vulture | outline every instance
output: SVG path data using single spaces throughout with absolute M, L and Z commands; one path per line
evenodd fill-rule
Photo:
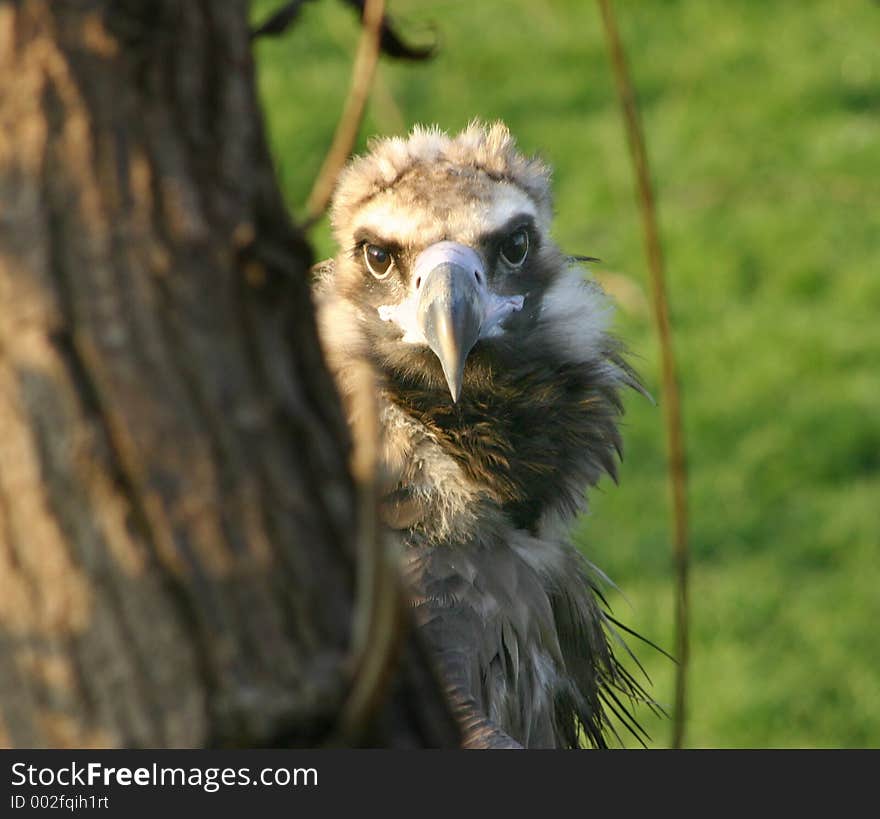
M 378 403 L 381 518 L 398 543 L 402 569 L 417 624 L 463 726 L 466 747 L 546 748 L 605 747 L 620 725 L 639 731 L 631 710 L 648 695 L 611 649 L 627 651 L 601 593 L 607 579 L 573 546 L 568 533 L 574 517 L 584 509 L 586 490 L 606 474 L 614 478 L 620 453 L 621 391 L 640 386 L 619 341 L 608 332 L 613 308 L 597 283 L 586 278 L 576 259 L 563 254 L 551 238 L 552 203 L 549 167 L 539 159 L 521 154 L 505 124 L 475 122 L 454 136 L 435 128 L 416 127 L 409 136 L 375 140 L 366 154 L 352 159 L 339 177 L 331 208 L 331 224 L 338 251 L 334 259 L 316 265 L 313 289 L 322 347 L 357 435 L 357 368 L 369 367 Z

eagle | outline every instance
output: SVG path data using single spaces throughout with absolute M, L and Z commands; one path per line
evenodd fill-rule
M 402 569 L 416 621 L 465 730 L 467 747 L 547 748 L 606 747 L 619 722 L 636 732 L 632 705 L 649 698 L 611 648 L 628 651 L 602 594 L 607 580 L 571 542 L 569 529 L 585 506 L 586 490 L 607 474 L 617 480 L 623 389 L 642 390 L 621 343 L 608 331 L 613 308 L 598 284 L 586 277 L 577 259 L 563 254 L 552 238 L 551 170 L 541 159 L 522 154 L 505 124 L 474 122 L 457 135 L 418 125 L 408 136 L 375 139 L 366 154 L 353 158 L 339 176 L 330 212 L 337 256 L 316 266 L 313 289 L 321 343 L 355 430 L 358 404 L 354 394 L 358 368 L 368 367 L 376 387 L 380 424 L 381 518 L 399 544 Z

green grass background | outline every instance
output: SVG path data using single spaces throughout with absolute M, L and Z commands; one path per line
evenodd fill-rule
M 692 548 L 692 635 L 687 744 L 700 747 L 880 746 L 880 5 L 867 1 L 690 2 L 618 2 L 615 7 L 640 98 L 659 206 L 682 387 L 689 463 Z M 526 151 L 540 153 L 555 166 L 556 238 L 566 251 L 602 257 L 596 273 L 622 274 L 646 294 L 646 273 L 631 171 L 596 6 L 586 0 L 484 2 L 389 0 L 390 11 L 409 40 L 438 42 L 438 57 L 425 65 L 382 60 L 361 136 L 398 133 L 421 121 L 457 130 L 473 117 L 505 119 Z M 635 394 L 627 397 L 626 451 L 620 485 L 602 484 L 576 534 L 585 551 L 623 590 L 611 598 L 618 617 L 671 651 L 673 594 L 662 411 Z M 276 161 L 292 212 L 299 217 L 344 102 L 358 30 L 353 14 L 338 1 L 309 3 L 291 33 L 257 46 L 259 80 Z M 651 392 L 658 396 L 658 352 L 650 316 L 639 297 L 624 299 L 617 323 Z M 634 646 L 653 680 L 657 700 L 672 703 L 674 666 L 650 648 Z M 642 713 L 654 746 L 668 745 L 672 724 Z M 319 256 L 333 252 L 326 225 L 318 225 L 311 236 Z M 254 20 L 262 19 L 278 2 L 255 2 Z

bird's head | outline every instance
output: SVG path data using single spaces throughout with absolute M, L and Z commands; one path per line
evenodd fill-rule
M 408 137 L 376 141 L 368 154 L 353 161 L 340 178 L 332 208 L 333 233 L 340 249 L 332 272 L 334 292 L 356 309 L 361 329 L 372 356 L 384 371 L 418 378 L 423 385 L 447 392 L 456 403 L 471 378 L 479 378 L 491 365 L 492 349 L 502 345 L 509 353 L 538 319 L 542 296 L 566 263 L 549 236 L 552 209 L 549 170 L 542 162 L 519 153 L 507 128 L 499 122 L 490 126 L 475 124 L 453 137 L 434 129 L 417 129 Z

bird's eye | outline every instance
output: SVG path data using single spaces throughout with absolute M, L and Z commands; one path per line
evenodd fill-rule
M 364 256 L 366 264 L 373 276 L 379 279 L 383 279 L 387 277 L 391 271 L 393 266 L 393 259 L 391 253 L 386 249 L 374 244 L 366 244 L 364 247 Z
M 527 255 L 529 248 L 529 238 L 528 231 L 524 228 L 519 228 L 507 237 L 501 246 L 501 254 L 507 263 L 515 267 L 523 264 Z

